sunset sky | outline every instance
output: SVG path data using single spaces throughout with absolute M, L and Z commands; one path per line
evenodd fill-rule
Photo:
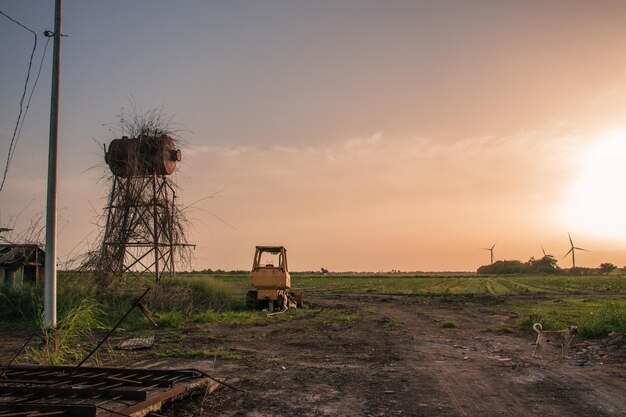
M 189 209 L 196 268 L 249 269 L 256 244 L 286 245 L 291 270 L 372 271 L 469 271 L 489 262 L 487 248 L 497 242 L 494 258 L 527 260 L 542 255 L 541 248 L 556 256 L 561 266 L 571 267 L 571 259 L 562 259 L 569 248 L 568 231 L 578 246 L 591 250 L 577 255 L 577 266 L 597 267 L 602 262 L 626 265 L 626 56 L 626 2 L 622 1 L 181 1 L 92 1 L 64 0 L 61 87 L 59 198 L 59 254 L 62 259 L 78 254 L 95 235 L 97 215 L 102 211 L 108 184 L 99 180 L 107 171 L 101 146 L 116 137 L 115 116 L 133 100 L 142 110 L 159 107 L 174 118 L 183 138 L 183 160 L 174 178 L 185 206 L 212 195 Z M 0 199 L 0 226 L 6 226 L 24 209 L 16 227 L 26 227 L 30 218 L 45 210 L 45 197 L 52 43 Z M 0 15 L 0 169 L 4 167 L 18 111 L 34 36 Z M 40 33 L 53 28 L 54 1 L 0 0 L 0 10 Z M 40 35 L 34 66 L 36 71 L 46 39 Z

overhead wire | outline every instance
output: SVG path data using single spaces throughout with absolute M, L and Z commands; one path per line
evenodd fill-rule
M 30 32 L 36 36 L 36 32 L 8 15 L 0 10 L 0 15 L 2 15 L 4 16 L 11 21 L 15 23 L 26 30 Z
M 19 137 L 18 132 L 21 131 L 21 123 L 24 112 L 24 100 L 26 96 L 30 79 L 33 61 L 37 46 L 37 41 L 38 37 L 36 32 L 0 10 L 0 14 L 27 31 L 33 34 L 34 38 L 33 47 L 30 56 L 26 78 L 24 85 L 22 94 L 19 105 L 19 111 L 18 116 L 10 143 L 5 167 L 2 180 L 0 184 L 0 192 L 2 191 L 6 180 L 14 151 Z
M 34 92 L 39 80 L 41 73 L 46 54 L 48 46 L 52 37 L 48 36 L 39 65 L 38 71 L 29 96 L 26 106 L 17 135 L 15 146 L 17 146 L 17 142 L 19 142 L 19 139 L 30 105 Z M 10 156 L 12 157 L 14 153 Z

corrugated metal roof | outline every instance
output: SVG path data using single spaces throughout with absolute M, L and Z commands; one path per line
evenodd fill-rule
M 36 259 L 35 255 L 37 251 L 43 252 L 38 244 L 0 244 L 0 266 L 13 266 L 20 263 L 33 263 L 38 260 L 38 264 L 43 264 L 43 257 Z

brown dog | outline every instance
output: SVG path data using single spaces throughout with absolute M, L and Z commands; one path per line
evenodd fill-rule
M 538 334 L 536 342 L 536 346 L 533 357 L 535 357 L 540 347 L 542 348 L 547 344 L 553 344 L 556 346 L 561 346 L 562 353 L 562 357 L 565 358 L 566 350 L 574 337 L 578 332 L 577 326 L 570 326 L 566 329 L 558 331 L 543 331 L 541 323 L 534 323 L 533 328 Z

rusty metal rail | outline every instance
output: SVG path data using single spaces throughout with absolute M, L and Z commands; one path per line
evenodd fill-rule
M 216 384 L 196 370 L 175 370 L 89 367 L 21 365 L 0 368 L 0 417 L 27 417 L 50 416 L 73 417 L 137 416 L 146 414 L 157 405 L 185 394 L 190 389 L 213 384 L 213 389 L 218 388 Z

